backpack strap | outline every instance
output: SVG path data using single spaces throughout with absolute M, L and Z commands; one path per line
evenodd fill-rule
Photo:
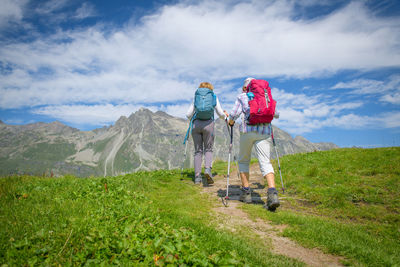
M 213 97 L 213 105 L 214 109 L 217 104 L 217 97 L 215 93 L 213 92 L 212 91 Z
M 192 117 L 190 121 L 188 129 L 185 136 L 183 144 L 185 144 L 189 137 L 189 133 L 191 132 L 193 122 L 194 120 L 194 116 L 195 118 L 196 112 Z
M 269 107 L 269 103 L 270 101 L 267 88 L 264 88 L 264 93 L 266 101 L 266 105 L 268 109 Z

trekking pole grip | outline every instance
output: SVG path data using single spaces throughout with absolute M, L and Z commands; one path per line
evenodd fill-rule
M 233 140 L 233 126 L 230 126 L 230 143 L 232 146 Z

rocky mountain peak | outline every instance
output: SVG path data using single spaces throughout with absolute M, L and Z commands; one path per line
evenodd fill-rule
M 54 127 L 69 127 L 67 126 L 62 123 L 58 121 L 54 121 L 48 124 Z
M 47 124 L 43 124 L 45 125 L 44 127 L 49 129 L 52 132 L 61 134 L 70 134 L 75 132 L 79 132 L 79 130 L 75 128 L 68 126 L 58 121 L 55 121 Z
M 153 113 L 152 111 L 146 108 L 142 107 L 140 109 L 135 112 L 135 114 L 140 115 L 152 115 Z
M 115 126 L 116 127 L 121 128 L 128 125 L 129 124 L 129 120 L 126 116 L 122 116 L 116 121 Z
M 302 136 L 296 136 L 294 139 L 295 141 L 300 142 L 309 142 L 307 139 Z
M 140 109 L 133 113 L 128 117 L 128 120 L 132 122 L 134 121 L 141 120 L 147 118 L 152 117 L 154 113 L 150 110 L 146 108 L 141 107 Z
M 161 117 L 168 118 L 172 118 L 170 119 L 176 118 L 172 116 L 163 111 L 158 111 L 154 113 L 156 114 L 154 115 L 157 115 Z
M 154 113 L 150 110 L 142 107 L 138 110 L 127 117 L 125 116 L 121 116 L 111 128 L 118 130 L 124 129 L 124 131 L 135 133 L 141 132 L 144 127 L 148 128 L 152 128 L 154 125 L 154 117 L 155 113 Z
M 148 125 L 153 124 L 153 121 L 155 113 L 154 114 L 151 110 L 142 107 L 140 109 L 130 116 L 131 119 L 131 116 L 134 120 L 139 121 L 144 125 L 150 126 Z

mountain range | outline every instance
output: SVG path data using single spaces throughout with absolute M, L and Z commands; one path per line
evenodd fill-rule
M 50 123 L 37 123 L 22 125 L 9 125 L 0 121 L 0 175 L 21 174 L 28 174 L 52 176 L 71 174 L 81 177 L 96 176 L 112 176 L 144 170 L 186 168 L 193 166 L 193 143 L 190 137 L 188 142 L 186 157 L 184 157 L 185 146 L 183 142 L 188 126 L 188 121 L 180 118 L 174 117 L 161 111 L 153 112 L 144 108 L 142 108 L 128 117 L 123 116 L 118 119 L 114 125 L 89 131 L 81 131 L 63 124 L 57 121 Z M 293 138 L 286 132 L 274 126 L 274 133 L 279 155 L 326 150 L 337 148 L 334 143 L 313 143 L 300 136 Z M 228 130 L 224 121 L 217 119 L 215 125 L 214 160 L 219 159 L 228 160 L 229 138 Z M 238 154 L 239 134 L 238 127 L 234 126 L 234 135 L 233 155 Z M 271 150 L 271 155 L 275 156 L 275 151 Z

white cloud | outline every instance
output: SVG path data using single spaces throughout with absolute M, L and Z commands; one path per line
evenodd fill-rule
M 74 17 L 77 19 L 84 19 L 90 17 L 96 16 L 97 15 L 95 7 L 91 4 L 86 2 L 82 4 L 81 7 L 76 10 L 76 13 Z
M 289 110 L 288 115 L 291 119 L 286 119 L 282 121 L 278 120 L 274 120 L 274 123 L 279 126 L 292 133 L 300 134 L 307 133 L 323 128 L 328 128 L 335 129 L 333 128 L 350 129 L 368 129 L 373 130 L 380 129 L 395 128 L 400 127 L 400 112 L 386 112 L 377 114 L 377 116 L 364 116 L 352 113 L 336 116 L 330 116 L 320 119 L 306 116 L 302 113 L 298 111 Z
M 35 11 L 40 14 L 50 14 L 56 11 L 58 11 L 62 9 L 67 5 L 69 1 L 67 0 L 50 0 L 46 2 L 44 2 L 37 7 Z
M 348 82 L 340 82 L 331 88 L 334 89 L 353 89 L 350 93 L 357 94 L 375 94 L 380 92 L 385 89 L 385 83 L 382 81 L 373 80 L 365 79 L 358 79 Z
M 186 113 L 188 110 L 190 106 L 190 103 L 186 103 L 188 104 L 173 105 L 161 106 L 159 109 L 173 116 L 186 119 Z
M 300 134 L 309 132 L 326 127 L 330 127 L 339 126 L 343 128 L 352 127 L 362 127 L 364 126 L 363 122 L 356 121 L 353 123 L 347 123 L 354 119 L 355 114 L 347 114 L 349 111 L 354 110 L 363 106 L 362 101 L 350 102 L 341 102 L 336 99 L 331 100 L 329 96 L 323 95 L 310 96 L 303 94 L 296 94 L 287 92 L 284 90 L 273 88 L 272 93 L 278 103 L 277 110 L 280 114 L 280 118 L 274 121 L 274 123 L 292 133 Z
M 27 2 L 27 0 L 0 0 L 0 29 L 10 26 L 10 23 L 19 23 L 23 18 L 23 10 Z
M 364 95 L 373 95 L 380 96 L 379 99 L 380 101 L 400 105 L 400 75 L 394 75 L 383 81 L 367 79 L 358 79 L 347 82 L 340 82 L 335 85 L 330 89 L 349 89 L 348 94 Z
M 192 98 L 194 85 L 189 83 L 182 82 L 170 79 L 154 78 L 150 76 L 144 77 L 139 77 L 135 75 L 122 74 L 118 72 L 103 73 L 98 75 L 87 75 L 66 73 L 59 75 L 51 80 L 33 81 L 31 76 L 26 75 L 24 72 L 16 72 L 9 78 L 13 79 L 7 89 L 2 89 L 2 96 L 0 99 L 0 107 L 5 108 L 17 108 L 25 106 L 56 105 L 82 102 L 90 104 L 113 102 L 124 103 L 132 103 L 146 105 L 161 102 L 174 102 L 177 100 L 188 100 Z M 23 84 L 28 84 L 31 82 L 29 87 L 24 87 Z M 7 83 L 9 79 L 6 79 L 2 82 Z
M 74 125 L 83 126 L 86 128 L 89 126 L 113 125 L 122 115 L 127 117 L 144 106 L 140 105 L 126 104 L 122 105 L 104 104 L 101 105 L 68 105 L 48 106 L 37 108 L 32 110 L 31 113 L 47 116 L 57 120 L 65 121 Z M 171 104 L 173 105 L 151 106 L 146 106 L 144 107 L 154 112 L 160 110 L 177 117 L 184 118 L 190 104 L 185 104 L 177 105 Z M 22 121 L 18 122 L 22 124 Z
M 317 20 L 307 21 L 292 21 L 290 17 L 294 3 L 279 1 L 267 4 L 262 2 L 248 3 L 238 3 L 232 7 L 213 1 L 203 1 L 198 5 L 184 5 L 166 6 L 153 15 L 145 17 L 142 24 L 128 25 L 124 28 L 110 33 L 100 28 L 92 28 L 81 31 L 60 32 L 56 35 L 41 39 L 31 43 L 15 44 L 1 48 L 0 55 L 2 59 L 30 75 L 29 71 L 36 71 L 45 66 L 56 74 L 49 75 L 48 80 L 57 80 L 59 76 L 69 76 L 76 81 L 87 79 L 86 75 L 81 75 L 78 71 L 87 71 L 100 80 L 108 76 L 103 73 L 117 72 L 132 84 L 129 78 L 136 75 L 152 83 L 158 80 L 230 79 L 240 77 L 247 73 L 269 76 L 281 75 L 292 76 L 307 76 L 338 70 L 344 68 L 364 68 L 396 65 L 400 64 L 400 54 L 397 48 L 399 34 L 391 30 L 400 28 L 397 21 L 389 21 L 371 16 L 360 3 L 354 3 L 335 13 Z M 50 1 L 42 8 L 50 12 L 65 4 Z M 243 13 L 253 14 L 258 20 L 243 20 Z M 34 77 L 32 87 L 38 82 Z M 364 23 L 355 25 L 355 21 Z M 70 40 L 66 44 L 63 40 Z
M 376 127 L 377 125 L 379 129 L 381 125 L 384 128 L 395 128 L 400 127 L 400 112 L 386 112 L 388 113 L 379 114 L 379 116 L 374 120 L 378 120 L 377 121 Z
M 376 129 L 395 128 L 400 127 L 400 112 L 395 111 L 393 112 L 385 112 L 377 114 L 377 116 L 362 116 L 354 114 L 350 114 L 335 118 L 332 122 L 332 126 L 336 126 L 349 129 L 358 129 L 362 128 L 367 129 Z
M 388 94 L 381 97 L 380 100 L 383 102 L 387 102 L 393 104 L 400 105 L 400 92 L 399 92 L 392 94 Z
M 32 111 L 32 113 L 37 114 L 44 115 L 60 120 L 69 122 L 74 124 L 83 125 L 92 125 L 96 126 L 101 125 L 108 125 L 113 123 L 121 116 L 128 116 L 140 108 L 139 106 L 131 105 L 119 105 L 105 104 L 103 105 L 71 105 L 49 106 L 38 108 Z

